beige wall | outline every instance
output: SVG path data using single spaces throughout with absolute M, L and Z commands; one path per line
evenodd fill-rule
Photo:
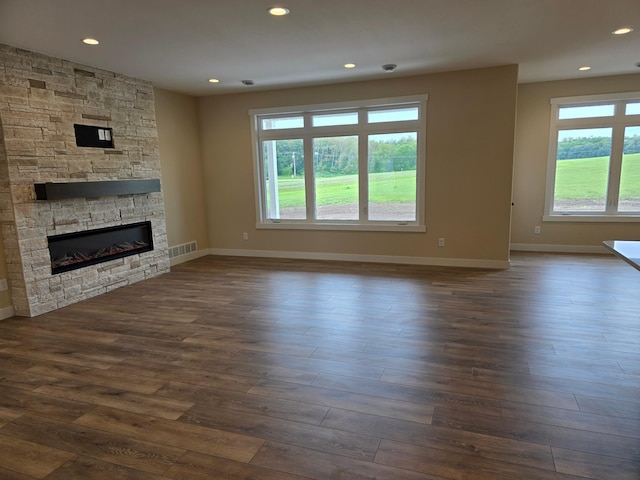
M 550 98 L 560 97 L 640 91 L 640 74 L 538 83 L 520 84 L 518 94 L 518 107 L 514 172 L 514 203 L 511 240 L 515 248 L 551 250 L 579 250 L 582 246 L 586 251 L 600 246 L 602 241 L 608 239 L 640 239 L 640 224 L 634 223 L 543 222 L 544 204 L 549 138 L 550 114 Z M 535 225 L 541 226 L 541 235 L 534 234 Z
M 210 242 L 213 249 L 282 252 L 304 252 L 340 255 L 364 255 L 442 259 L 484 260 L 507 262 L 509 253 L 510 215 L 517 80 L 517 65 L 402 78 L 387 78 L 377 81 L 198 98 Z M 249 109 L 379 98 L 425 93 L 429 95 L 427 125 L 426 233 L 276 230 L 256 229 L 256 218 L 253 167 Z M 437 247 L 437 237 L 446 237 L 446 248 Z M 242 232 L 249 232 L 249 241 L 243 241 Z
M 196 240 L 199 250 L 207 249 L 209 245 L 207 225 L 207 217 L 205 212 L 204 190 L 196 98 L 159 89 L 155 89 L 156 120 L 158 133 L 162 176 L 162 185 L 165 202 L 165 212 L 168 242 L 169 246 L 184 244 Z

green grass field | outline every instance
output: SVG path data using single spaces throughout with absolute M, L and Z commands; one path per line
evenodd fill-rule
M 415 203 L 415 182 L 416 170 L 408 171 L 370 174 L 370 201 L 377 203 Z M 347 175 L 335 177 L 316 178 L 316 193 L 319 206 L 330 205 L 353 204 L 358 202 L 358 175 Z M 305 206 L 304 178 L 296 178 L 280 177 L 278 181 L 279 191 L 279 202 L 281 208 Z
M 597 157 L 584 159 L 562 160 L 557 162 L 555 193 L 556 199 L 595 199 L 602 198 L 606 195 L 609 163 L 608 157 Z M 620 198 L 640 198 L 640 154 L 625 155 L 623 165 L 623 171 L 620 194 Z
M 600 199 L 606 195 L 608 168 L 608 157 L 597 157 L 584 159 L 562 160 L 557 162 L 557 179 L 555 189 L 555 198 L 564 200 L 581 199 Z M 394 172 L 370 174 L 370 200 L 375 203 L 415 203 L 415 171 Z M 319 206 L 358 203 L 358 175 L 344 175 L 346 176 L 318 178 L 316 187 Z M 623 166 L 623 177 L 620 198 L 640 198 L 640 154 L 625 155 Z M 304 178 L 279 177 L 278 181 L 279 189 L 280 208 L 304 206 Z

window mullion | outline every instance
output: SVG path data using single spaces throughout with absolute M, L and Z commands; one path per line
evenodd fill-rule
M 369 218 L 369 189 L 368 158 L 368 135 L 364 134 L 360 134 L 358 137 L 358 153 L 359 203 L 360 207 L 359 212 L 359 220 L 362 222 L 368 222 Z
M 270 173 L 269 177 L 267 180 L 267 187 L 271 201 L 268 206 L 267 217 L 272 219 L 279 218 L 279 212 L 278 189 L 276 148 L 274 142 L 269 142 L 265 149 L 261 144 L 261 152 L 266 152 L 266 158 L 264 159 L 265 165 Z
M 570 119 L 556 120 L 556 124 L 559 129 L 564 130 L 576 129 L 585 128 L 592 128 L 609 127 L 615 121 L 615 117 L 610 116 L 608 117 L 580 118 L 574 119 Z
M 359 216 L 360 222 L 368 222 L 369 216 L 369 196 L 368 173 L 368 136 L 366 132 L 368 124 L 368 108 L 360 108 L 358 112 L 358 126 L 359 130 L 358 141 L 358 156 L 359 200 Z
M 618 209 L 620 185 L 624 142 L 624 134 L 625 130 L 624 126 L 618 123 L 614 126 L 612 134 L 612 142 L 610 158 L 608 186 L 606 214 L 617 214 Z
M 305 184 L 306 214 L 307 222 L 314 222 L 316 218 L 316 214 L 315 183 L 314 161 L 313 142 L 313 137 L 307 134 L 303 139 L 304 164 L 305 176 L 304 174 Z

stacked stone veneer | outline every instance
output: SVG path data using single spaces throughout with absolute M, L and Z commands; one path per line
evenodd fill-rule
M 152 84 L 147 82 L 0 44 L 0 221 L 14 306 L 17 316 L 34 316 L 169 271 L 169 263 L 162 193 L 155 193 L 57 201 L 35 201 L 34 183 L 161 178 Z M 152 223 L 155 250 L 52 276 L 47 236 L 126 224 L 146 220 Z M 73 123 L 113 128 L 114 149 L 76 147 Z

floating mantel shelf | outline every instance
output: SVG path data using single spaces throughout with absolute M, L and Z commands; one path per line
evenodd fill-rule
M 105 196 L 109 196 L 133 194 L 142 194 L 161 191 L 160 183 L 160 179 L 142 179 L 140 180 L 127 180 L 105 181 L 54 183 L 38 183 L 34 184 L 37 200 L 56 200 L 74 198 L 92 198 Z

